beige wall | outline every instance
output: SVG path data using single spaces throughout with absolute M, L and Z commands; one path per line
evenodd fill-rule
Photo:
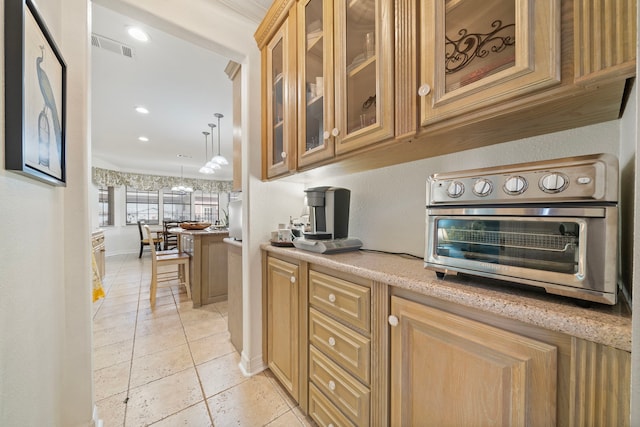
M 0 379 L 0 426 L 71 426 L 90 425 L 92 417 L 90 263 L 89 223 L 87 202 L 88 188 L 88 108 L 87 78 L 89 50 L 88 37 L 88 12 L 86 0 L 50 0 L 37 2 L 41 13 L 67 64 L 68 79 L 67 104 L 67 188 L 53 187 L 23 176 L 0 169 L 0 193 L 2 197 L 0 215 L 0 233 L 4 242 L 0 247 Z M 4 164 L 4 133 L 1 135 L 0 164 Z M 4 96 L 0 121 L 4 127 Z

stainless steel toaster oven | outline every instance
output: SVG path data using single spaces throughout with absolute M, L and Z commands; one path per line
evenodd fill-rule
M 427 182 L 427 209 L 425 267 L 434 270 L 441 277 L 450 272 L 463 273 L 515 282 L 544 288 L 547 292 L 600 303 L 615 304 L 617 291 L 618 217 L 618 167 L 616 157 L 606 154 L 593 155 L 519 164 L 511 166 L 432 175 Z

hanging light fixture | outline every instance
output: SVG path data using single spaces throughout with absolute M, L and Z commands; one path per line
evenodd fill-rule
M 215 163 L 221 165 L 228 165 L 229 163 L 226 158 L 221 155 L 220 152 L 220 118 L 225 117 L 220 113 L 215 113 L 214 116 L 217 117 L 218 121 L 218 154 L 214 156 L 211 160 L 212 163 Z
M 211 174 L 215 173 L 215 172 L 213 168 L 209 166 L 209 162 L 208 162 L 198 170 L 200 171 L 198 172 L 205 174 Z M 208 157 L 208 136 L 211 132 L 204 131 L 202 132 L 205 137 L 205 161 L 207 161 Z
M 181 166 L 181 181 L 180 185 L 171 187 L 171 191 L 179 192 L 180 194 L 190 193 L 194 191 L 192 187 L 184 186 L 183 171 L 183 166 Z
M 213 170 L 220 169 L 221 169 L 221 165 L 218 163 L 214 162 L 212 157 L 212 159 L 211 160 L 207 162 L 205 166 Z M 213 140 L 213 130 L 216 126 L 216 125 L 212 123 L 208 123 L 208 125 L 211 129 L 211 138 L 212 154 L 214 153 Z

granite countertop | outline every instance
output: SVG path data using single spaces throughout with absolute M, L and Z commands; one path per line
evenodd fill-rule
M 237 240 L 234 238 L 224 238 L 223 241 L 224 243 L 241 248 L 242 246 L 242 241 Z
M 211 235 L 217 235 L 228 234 L 228 229 L 209 229 L 209 228 L 202 230 L 190 230 L 184 229 L 180 227 L 169 228 L 168 232 L 175 234 L 196 235 L 200 235 L 204 234 Z
M 433 271 L 425 269 L 423 260 L 405 256 L 363 251 L 358 251 L 324 255 L 298 249 L 277 247 L 266 243 L 260 246 L 263 250 L 297 259 L 390 285 L 484 311 L 508 318 L 631 352 L 631 314 L 626 305 L 620 302 L 614 306 L 593 303 L 589 308 L 579 306 L 574 300 L 519 286 L 500 285 L 493 281 L 472 278 L 465 276 L 448 275 L 443 279 L 438 279 Z

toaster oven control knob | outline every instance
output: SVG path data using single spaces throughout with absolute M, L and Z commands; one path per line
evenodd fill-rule
M 569 179 L 563 174 L 555 172 L 544 175 L 539 182 L 541 190 L 547 193 L 557 193 L 562 191 L 568 187 Z
M 505 193 L 512 195 L 517 195 L 521 194 L 525 192 L 528 186 L 528 184 L 525 178 L 521 176 L 511 176 L 505 181 L 504 188 Z
M 480 178 L 475 181 L 473 188 L 473 193 L 481 197 L 485 197 L 489 195 L 493 190 L 493 183 L 489 180 L 484 178 Z
M 452 181 L 449 185 L 447 189 L 447 193 L 449 197 L 453 198 L 457 198 L 461 196 L 464 192 L 464 185 L 462 182 L 458 181 Z

